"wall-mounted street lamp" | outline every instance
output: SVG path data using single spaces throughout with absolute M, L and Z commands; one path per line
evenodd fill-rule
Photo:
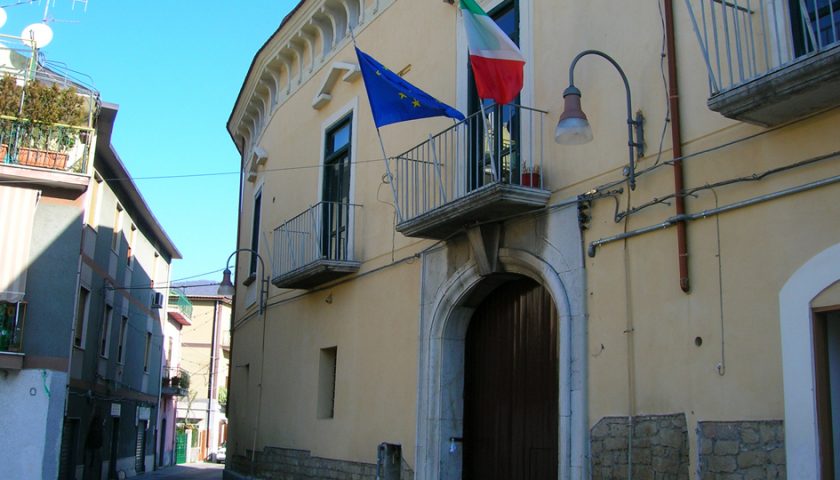
M 218 288 L 218 294 L 224 296 L 233 296 L 235 292 L 235 288 L 231 280 L 230 260 L 240 252 L 246 251 L 256 256 L 260 263 L 262 276 L 256 276 L 260 283 L 260 288 L 258 305 L 259 311 L 259 315 L 263 313 L 266 307 L 266 304 L 270 279 L 266 272 L 264 263 L 262 258 L 257 252 L 252 249 L 246 248 L 242 248 L 234 251 L 228 258 L 225 269 L 223 273 L 223 278 Z
M 569 85 L 564 91 L 564 109 L 561 115 L 555 131 L 555 141 L 560 144 L 572 145 L 587 143 L 593 139 L 592 129 L 586 116 L 581 108 L 581 93 L 574 83 L 574 70 L 577 63 L 583 56 L 594 55 L 604 58 L 616 68 L 622 79 L 626 92 L 626 101 L 629 157 L 629 164 L 625 172 L 631 190 L 635 189 L 635 162 L 644 155 L 644 142 L 643 125 L 644 119 L 640 110 L 633 118 L 631 103 L 631 92 L 627 78 L 623 70 L 614 59 L 605 53 L 597 50 L 585 50 L 577 55 L 571 63 L 569 70 Z
M 262 402 L 264 362 L 265 355 L 266 329 L 267 318 L 263 315 L 266 311 L 266 307 L 270 278 L 265 269 L 265 265 L 263 259 L 255 250 L 247 248 L 241 248 L 234 251 L 228 258 L 225 269 L 223 273 L 223 278 L 217 290 L 218 294 L 224 296 L 231 296 L 235 293 L 235 288 L 231 280 L 230 260 L 240 252 L 249 252 L 257 257 L 260 264 L 262 276 L 257 275 L 257 280 L 260 280 L 259 307 L 259 315 L 262 316 L 262 331 L 259 378 L 258 388 L 259 390 L 256 414 L 253 430 L 251 462 L 251 470 L 252 476 L 255 472 L 255 460 L 257 440 L 260 424 Z M 233 335 L 234 329 L 234 319 L 231 317 L 231 332 Z

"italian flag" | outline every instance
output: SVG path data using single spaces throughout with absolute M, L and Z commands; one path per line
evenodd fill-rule
M 459 0 L 468 40 L 470 60 L 474 75 L 479 97 L 483 99 L 492 99 L 499 104 L 507 104 L 514 100 L 523 85 L 523 69 L 525 61 L 518 47 L 482 8 L 473 0 Z

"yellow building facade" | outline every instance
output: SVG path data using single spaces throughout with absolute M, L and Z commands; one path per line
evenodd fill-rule
M 302 0 L 254 56 L 227 127 L 241 154 L 239 248 L 257 251 L 238 254 L 232 335 L 228 475 L 326 476 L 374 478 L 378 466 L 394 478 L 689 478 L 828 478 L 840 461 L 832 404 L 840 402 L 836 327 L 840 298 L 840 250 L 837 82 L 840 22 L 834 2 L 752 2 L 666 1 L 629 5 L 612 2 L 478 1 L 518 44 L 526 60 L 523 90 L 514 106 L 480 108 L 471 85 L 466 35 L 458 3 L 402 0 Z M 387 126 L 377 135 L 353 43 L 409 82 L 468 115 L 464 123 L 435 117 Z M 566 100 L 574 100 L 570 72 L 595 137 L 586 145 L 558 145 L 553 137 Z M 639 111 L 645 132 L 633 129 Z

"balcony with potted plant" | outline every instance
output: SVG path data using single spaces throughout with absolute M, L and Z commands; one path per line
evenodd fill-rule
M 62 88 L 55 83 L 49 84 L 39 81 L 30 81 L 22 87 L 14 76 L 5 75 L 0 81 L 0 167 L 24 168 L 28 170 L 58 172 L 87 176 L 93 147 L 92 108 L 86 101 L 86 97 L 78 92 L 75 87 Z M 1 168 L 0 173 L 23 176 L 24 172 Z

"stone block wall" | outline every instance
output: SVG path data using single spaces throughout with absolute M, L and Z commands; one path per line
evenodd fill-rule
M 697 433 L 699 454 L 698 469 L 699 477 L 703 480 L 731 480 L 786 479 L 786 466 L 783 422 L 779 420 L 762 421 L 698 422 Z
M 310 451 L 271 447 L 267 447 L 261 452 L 257 452 L 255 462 L 253 476 L 249 452 L 248 456 L 237 456 L 231 457 L 226 465 L 226 469 L 238 475 L 226 475 L 226 478 L 289 480 L 306 480 L 325 479 L 348 480 L 376 480 L 376 464 L 329 459 L 312 456 Z M 414 472 L 403 459 L 402 466 L 401 480 L 414 480 Z
M 683 414 L 635 416 L 632 422 L 632 437 L 629 442 L 632 448 L 628 448 L 628 433 L 631 425 L 628 417 L 604 417 L 591 430 L 591 478 L 595 480 L 627 479 L 628 464 L 632 462 L 632 477 L 636 480 L 679 479 L 689 480 L 689 456 L 688 437 L 686 419 Z

